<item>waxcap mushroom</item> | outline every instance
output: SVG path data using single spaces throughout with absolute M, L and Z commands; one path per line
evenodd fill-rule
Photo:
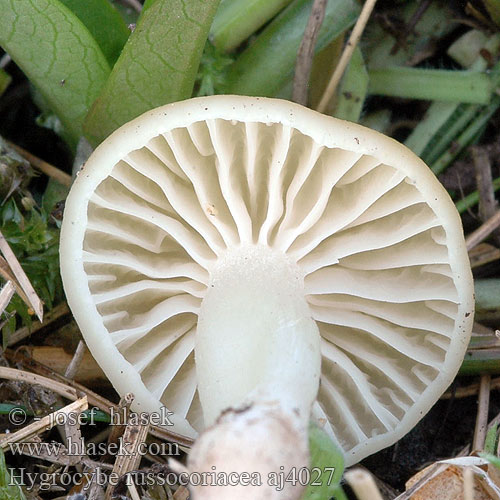
M 134 410 L 158 412 L 163 405 L 172 411 L 173 431 L 190 436 L 214 422 L 225 409 L 275 398 L 279 405 L 300 415 L 300 426 L 308 420 L 311 403 L 313 419 L 343 448 L 348 466 L 401 438 L 430 408 L 455 377 L 467 346 L 473 319 L 473 286 L 460 218 L 449 196 L 426 165 L 403 145 L 370 129 L 323 115 L 287 101 L 237 96 L 214 96 L 183 101 L 152 110 L 118 129 L 98 147 L 77 177 L 66 204 L 61 236 L 61 270 L 68 301 L 91 352 L 119 393 L 134 392 Z

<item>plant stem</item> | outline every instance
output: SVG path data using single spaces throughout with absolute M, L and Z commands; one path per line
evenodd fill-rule
M 456 205 L 457 211 L 461 214 L 470 208 L 476 205 L 479 201 L 479 195 L 478 191 L 474 191 L 457 202 Z M 495 179 L 494 179 L 492 183 L 494 191 L 500 190 L 500 177 Z
M 424 118 L 415 128 L 405 142 L 405 144 L 428 163 L 432 163 L 442 154 L 455 138 L 479 112 L 479 107 L 475 105 L 470 105 L 435 101 L 429 108 Z M 465 43 L 465 47 L 467 59 L 473 61 L 467 69 L 483 73 L 487 68 L 487 61 L 481 57 L 479 48 L 475 45 L 471 46 L 470 43 Z M 496 34 L 489 38 L 482 47 L 490 53 L 497 54 L 500 46 L 500 36 Z M 459 41 L 463 40 L 467 41 L 467 32 Z M 494 80 L 494 85 L 498 83 Z
M 431 104 L 424 117 L 414 129 L 404 144 L 411 149 L 416 154 L 421 156 L 431 141 L 444 126 L 456 111 L 457 105 L 447 102 L 441 102 L 437 101 Z
M 443 171 L 458 155 L 462 150 L 476 138 L 486 125 L 493 114 L 496 112 L 500 105 L 500 96 L 495 95 L 490 104 L 480 112 L 480 113 L 466 129 L 457 137 L 452 146 L 440 156 L 438 160 L 434 162 L 431 166 L 432 171 L 437 175 Z
M 456 71 L 402 67 L 392 67 L 381 69 L 376 69 L 369 71 L 369 93 L 373 94 L 415 99 L 419 99 L 479 104 L 488 104 L 491 98 L 493 87 L 491 79 L 484 73 L 465 71 Z
M 500 349 L 484 349 L 482 350 L 468 351 L 462 364 L 459 371 L 459 375 L 500 374 Z
M 231 94 L 273 97 L 292 76 L 297 54 L 311 10 L 312 0 L 295 0 L 272 21 L 257 38 L 254 43 L 241 53 L 229 70 L 225 93 Z M 327 5 L 324 21 L 320 30 L 316 47 L 316 51 L 320 50 L 353 24 L 359 11 L 357 4 L 352 0 L 330 0 Z
M 272 18 L 292 1 L 290 0 L 234 0 L 230 1 L 222 1 L 214 19 L 210 32 L 210 40 L 219 50 L 227 52 L 233 50 L 242 42 Z
M 447 103 L 454 108 L 449 110 L 453 112 L 448 119 L 434 136 L 433 140 L 429 141 L 426 147 L 422 153 L 422 157 L 426 163 L 431 164 L 439 158 L 464 130 L 478 114 L 481 109 L 479 105 L 464 104 L 455 106 L 451 103 Z

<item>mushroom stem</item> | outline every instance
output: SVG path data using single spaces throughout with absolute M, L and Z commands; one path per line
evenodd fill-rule
M 284 462 L 278 465 L 277 472 L 287 473 L 297 465 L 293 450 L 303 450 L 298 455 L 307 457 L 307 428 L 312 404 L 317 396 L 321 366 L 320 335 L 305 298 L 303 275 L 296 264 L 281 252 L 257 245 L 251 245 L 229 250 L 211 271 L 210 285 L 201 305 L 195 348 L 198 388 L 206 425 L 212 426 L 207 432 L 211 437 L 202 438 L 205 444 L 198 446 L 196 454 L 209 451 L 214 464 L 205 462 L 206 468 L 220 462 L 215 457 L 220 442 L 225 441 L 223 446 L 228 473 L 234 461 L 228 450 L 245 455 L 238 431 L 250 432 L 253 450 L 261 450 L 263 455 L 249 454 L 260 462 L 246 465 L 248 472 L 268 467 L 261 463 L 264 457 L 281 456 Z M 293 430 L 285 440 L 275 430 L 278 426 L 277 421 Z M 200 464 L 204 461 L 198 455 L 190 462 Z M 212 444 L 212 450 L 206 443 L 207 439 Z M 260 435 L 262 443 L 255 437 Z M 291 462 L 284 457 L 294 458 Z

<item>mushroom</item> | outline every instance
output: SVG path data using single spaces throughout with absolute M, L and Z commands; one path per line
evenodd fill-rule
M 307 423 L 312 417 L 344 451 L 347 466 L 397 441 L 426 413 L 454 378 L 467 346 L 473 318 L 473 286 L 460 219 L 449 196 L 426 165 L 403 145 L 368 128 L 329 117 L 287 101 L 237 96 L 213 96 L 183 101 L 152 110 L 118 129 L 98 147 L 79 174 L 66 203 L 61 235 L 61 270 L 68 302 L 92 353 L 119 393 L 134 392 L 134 410 L 158 413 L 165 407 L 172 411 L 172 431 L 193 437 L 206 428 L 190 456 L 189 470 L 230 470 L 234 466 L 252 472 L 307 465 Z M 250 457 L 244 466 L 234 452 Z

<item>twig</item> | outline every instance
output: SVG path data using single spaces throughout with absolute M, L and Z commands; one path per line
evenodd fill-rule
M 359 500 L 383 500 L 381 495 L 371 474 L 365 470 L 358 468 L 347 471 L 344 476 L 346 480 L 356 495 Z
M 3 287 L 0 292 L 0 314 L 4 313 L 3 312 L 10 302 L 16 290 L 15 286 L 12 281 L 8 280 Z
M 3 450 L 7 450 L 10 443 L 16 443 L 50 429 L 59 421 L 59 414 L 69 415 L 82 412 L 88 408 L 87 398 L 84 396 L 83 398 L 79 399 L 68 405 L 48 415 L 13 433 L 7 434 L 0 438 L 0 448 Z
M 475 383 L 467 386 L 456 389 L 454 393 L 450 391 L 445 392 L 440 399 L 446 400 L 451 398 L 456 399 L 460 399 L 477 395 L 480 389 L 480 383 Z M 498 378 L 491 379 L 490 387 L 490 391 L 500 389 L 500 377 L 496 377 Z
M 118 404 L 118 415 L 124 415 L 124 421 L 116 423 L 113 425 L 107 441 L 108 445 L 112 443 L 116 443 L 123 434 L 126 427 L 126 423 L 128 419 L 131 405 L 134 399 L 134 395 L 130 393 L 126 393 L 120 400 Z
M 127 481 L 127 486 L 128 492 L 129 492 L 132 499 L 133 500 L 141 500 L 141 498 L 139 495 L 135 485 L 131 479 L 128 483 Z
M 66 378 L 74 379 L 77 372 L 86 351 L 86 347 L 83 341 L 80 340 L 71 361 L 67 367 L 64 374 Z
M 15 331 L 9 338 L 8 342 L 8 346 L 11 346 L 19 342 L 25 338 L 31 335 L 67 314 L 69 313 L 69 308 L 65 302 L 58 305 L 51 310 L 46 313 L 43 323 L 39 321 L 34 322 L 30 327 L 23 327 Z
M 479 210 L 480 218 L 484 221 L 491 217 L 496 212 L 496 204 L 493 186 L 493 180 L 491 170 L 491 164 L 487 153 L 484 148 L 475 146 L 471 148 L 471 151 L 476 174 L 476 180 L 479 196 Z
M 43 303 L 34 290 L 32 285 L 18 261 L 4 236 L 0 233 L 0 252 L 3 254 L 22 289 L 28 298 L 29 302 L 27 305 L 33 309 L 40 321 L 43 321 Z
M 500 250 L 494 246 L 486 243 L 479 244 L 469 251 L 469 257 L 472 269 L 479 267 L 486 264 L 500 259 Z
M 7 261 L 0 255 L 0 275 L 5 281 L 10 281 L 14 284 L 16 293 L 19 295 L 25 304 L 28 304 L 28 307 L 32 307 L 29 304 L 29 300 L 27 296 L 22 289 L 20 285 L 17 281 Z
M 0 378 L 34 384 L 38 384 L 70 400 L 76 400 L 78 396 L 77 392 L 74 388 L 62 383 L 43 376 L 25 371 L 0 366 Z
M 359 17 L 353 29 L 345 48 L 326 89 L 316 109 L 320 112 L 324 112 L 329 102 L 333 96 L 344 72 L 351 58 L 353 52 L 362 34 L 377 0 L 366 0 Z
M 474 146 L 471 149 L 476 175 L 476 180 L 479 197 L 479 216 L 483 222 L 492 217 L 495 213 L 497 205 L 495 197 L 491 167 L 491 164 L 488 153 L 484 147 Z M 496 230 L 495 238 L 497 244 L 500 240 L 500 232 Z
M 54 166 L 37 157 L 19 146 L 8 141 L 4 141 L 26 159 L 30 162 L 30 164 L 48 176 L 53 178 L 61 184 L 69 187 L 72 183 L 72 179 L 70 175 L 66 173 Z
M 112 472 L 118 476 L 122 476 L 135 469 L 138 468 L 141 458 L 140 447 L 145 442 L 149 428 L 149 424 L 143 425 L 133 425 L 129 423 L 126 427 L 122 440 L 123 446 L 127 453 L 118 454 Z M 105 499 L 108 500 L 112 498 L 112 495 L 115 485 L 111 484 L 107 487 Z M 126 481 L 132 480 L 130 476 Z
M 488 416 L 490 393 L 491 375 L 481 375 L 480 384 L 476 422 L 475 427 L 472 448 L 474 450 L 483 450 L 488 422 Z
M 44 447 L 44 442 L 37 434 L 29 438 L 29 443 L 35 443 L 39 444 L 37 447 L 32 449 L 29 447 L 20 446 L 17 451 L 23 455 L 43 460 L 60 465 L 69 466 L 79 463 L 81 460 L 79 456 L 72 453 L 68 455 L 68 449 L 61 444 L 61 445 L 56 448 L 52 443 L 47 443 Z
M 467 236 L 465 240 L 467 250 L 470 250 L 486 238 L 496 229 L 500 226 L 500 209 L 491 217 L 486 221 L 476 230 Z
M 292 100 L 303 105 L 307 105 L 308 95 L 308 88 L 313 58 L 317 38 L 325 15 L 327 0 L 314 0 L 312 8 L 304 34 L 298 51 L 293 84 L 293 91 Z
M 19 363 L 26 368 L 50 378 L 45 380 L 54 379 L 53 383 L 67 388 L 71 388 L 77 393 L 84 394 L 88 397 L 89 404 L 109 414 L 111 408 L 117 411 L 117 405 L 82 385 L 59 374 L 41 363 L 27 357 L 20 352 L 13 353 L 11 350 L 6 350 L 5 354 L 8 359 L 13 362 Z M 193 439 L 170 431 L 163 427 L 151 426 L 150 434 L 158 438 L 176 443 L 187 448 L 193 445 Z M 2 378 L 2 369 L 0 366 L 0 378 Z M 70 399 L 76 399 L 76 397 L 72 397 L 64 396 Z M 54 392 L 58 391 L 51 387 Z M 30 374 L 29 372 L 20 372 Z M 16 377 L 12 379 L 18 380 Z
M 419 2 L 418 6 L 414 13 L 411 17 L 406 26 L 406 30 L 407 34 L 411 34 L 415 27 L 431 4 L 431 0 L 424 0 L 421 2 Z

